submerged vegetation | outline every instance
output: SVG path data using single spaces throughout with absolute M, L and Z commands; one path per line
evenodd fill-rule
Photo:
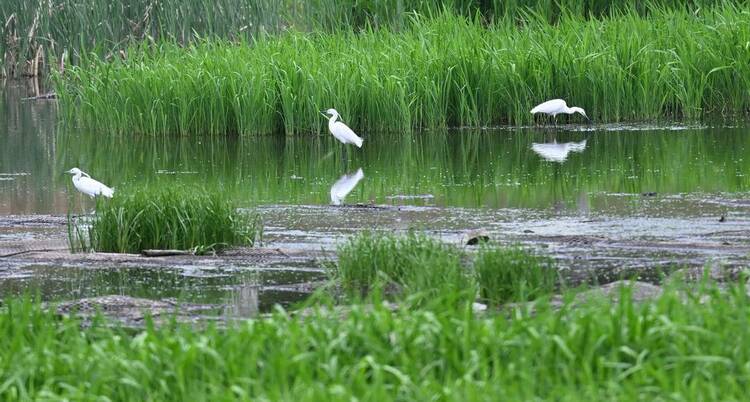
M 597 20 L 565 13 L 555 25 L 532 15 L 520 26 L 506 18 L 490 25 L 447 12 L 433 18 L 414 17 L 402 32 L 368 30 L 358 33 L 306 34 L 294 31 L 241 44 L 210 40 L 186 47 L 166 43 L 130 47 L 125 60 L 91 59 L 58 79 L 57 89 L 68 112 L 89 125 L 122 133 L 221 135 L 233 132 L 238 134 L 321 132 L 325 122 L 317 111 L 335 105 L 348 125 L 362 132 L 465 126 L 483 127 L 504 124 L 529 124 L 533 118 L 529 111 L 539 100 L 560 97 L 585 108 L 592 119 L 610 121 L 745 115 L 750 109 L 750 13 L 729 3 L 692 13 L 659 9 L 644 17 L 632 11 Z
M 259 218 L 236 210 L 224 193 L 219 191 L 208 192 L 195 187 L 181 186 L 165 187 L 148 187 L 118 190 L 112 200 L 99 200 L 95 214 L 90 222 L 69 219 L 68 232 L 71 249 L 95 250 L 103 252 L 138 253 L 145 249 L 164 249 L 191 250 L 198 252 L 214 251 L 231 245 L 252 245 L 260 235 L 262 228 Z
M 331 31 L 376 28 L 399 29 L 407 24 L 410 12 L 427 15 L 443 9 L 467 16 L 483 15 L 488 21 L 498 18 L 519 18 L 530 12 L 553 22 L 565 12 L 583 16 L 602 16 L 625 8 L 645 15 L 655 8 L 693 10 L 719 3 L 725 0 L 656 0 L 634 3 L 622 0 L 600 1 L 579 0 L 562 2 L 543 0 L 494 0 L 488 1 L 466 0 L 396 0 L 374 1 L 338 0 L 217 0 L 131 0 L 115 3 L 105 0 L 51 0 L 47 1 L 3 0 L 0 7 L 0 76 L 37 75 L 62 68 L 65 63 L 79 64 L 86 53 L 93 52 L 106 57 L 119 57 L 128 45 L 142 41 L 157 42 L 167 40 L 185 44 L 205 38 L 249 39 L 268 33 L 279 33 L 291 28 L 302 31 L 319 30 Z M 743 4 L 745 0 L 733 2 Z
M 77 400 L 101 397 L 113 400 L 399 400 L 485 400 L 489 399 L 574 401 L 588 400 L 744 400 L 750 378 L 750 305 L 743 286 L 733 286 L 726 294 L 712 287 L 685 296 L 672 289 L 655 301 L 637 305 L 624 292 L 619 305 L 601 301 L 555 311 L 539 303 L 533 315 L 518 307 L 510 318 L 503 315 L 473 316 L 468 306 L 439 305 L 439 296 L 431 309 L 391 311 L 381 305 L 355 306 L 343 317 L 324 309 L 299 318 L 281 312 L 218 329 L 211 325 L 204 329 L 177 324 L 127 331 L 96 320 L 85 330 L 77 319 L 57 317 L 34 303 L 10 300 L 0 313 L 0 399 L 11 401 L 56 397 Z

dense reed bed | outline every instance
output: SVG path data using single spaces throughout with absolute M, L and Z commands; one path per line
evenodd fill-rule
M 0 398 L 8 401 L 37 399 L 182 400 L 380 400 L 551 400 L 560 401 L 601 400 L 744 400 L 750 376 L 750 306 L 744 288 L 737 285 L 724 294 L 711 287 L 684 297 L 671 290 L 654 302 L 635 304 L 625 294 L 620 304 L 597 303 L 554 311 L 539 303 L 533 315 L 517 309 L 512 315 L 473 316 L 469 306 L 440 305 L 437 299 L 432 309 L 391 311 L 380 305 L 353 307 L 344 317 L 322 311 L 298 318 L 279 312 L 270 317 L 237 324 L 226 329 L 189 327 L 175 324 L 127 332 L 97 320 L 86 330 L 74 319 L 57 317 L 32 303 L 9 300 L 0 313 Z
M 611 121 L 663 119 L 697 119 L 709 116 L 744 116 L 750 108 L 750 13 L 729 4 L 692 13 L 668 10 L 653 11 L 646 19 L 633 11 L 600 20 L 565 14 L 556 25 L 532 16 L 520 27 L 507 19 L 487 27 L 480 22 L 448 13 L 432 19 L 414 18 L 403 32 L 367 30 L 361 33 L 307 34 L 292 32 L 239 45 L 213 40 L 186 48 L 174 45 L 142 46 L 128 49 L 128 59 L 111 61 L 94 58 L 59 79 L 57 89 L 67 110 L 86 124 L 123 133 L 219 135 L 238 134 L 321 132 L 326 125 L 318 110 L 335 105 L 345 121 L 361 133 L 427 128 L 529 124 L 533 118 L 529 111 L 539 101 L 560 96 L 584 108 L 595 121 Z
M 471 0 L 393 0 L 381 1 L 327 0 L 306 1 L 300 0 L 190 0 L 133 0 L 115 3 L 104 0 L 54 0 L 44 1 L 6 0 L 0 3 L 0 76 L 37 75 L 59 68 L 65 63 L 79 64 L 82 54 L 93 51 L 103 56 L 115 55 L 131 43 L 143 40 L 154 41 L 169 39 L 184 44 L 201 38 L 248 39 L 262 33 L 277 33 L 292 27 L 299 30 L 355 30 L 366 27 L 398 29 L 407 24 L 410 12 L 426 14 L 445 9 L 467 16 L 482 15 L 489 20 L 506 17 L 517 18 L 530 11 L 554 22 L 563 11 L 560 3 L 546 0 L 483 1 Z M 684 2 L 673 0 L 658 0 L 633 3 L 621 0 L 597 1 L 575 0 L 564 2 L 566 10 L 583 16 L 598 16 L 628 8 L 645 15 L 654 7 L 694 10 L 720 2 L 724 0 L 695 0 Z M 735 4 L 747 3 L 735 0 Z
M 145 249 L 164 249 L 193 250 L 197 252 L 215 251 L 232 245 L 253 245 L 262 230 L 259 218 L 237 211 L 227 196 L 221 191 L 205 191 L 197 187 L 179 186 L 153 187 L 119 189 L 111 200 L 99 200 L 95 214 L 91 222 L 69 219 L 68 230 L 71 249 L 77 249 L 124 253 L 138 253 Z

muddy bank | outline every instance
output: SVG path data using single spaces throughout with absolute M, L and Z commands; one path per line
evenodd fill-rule
M 750 260 L 750 204 L 735 195 L 730 197 L 650 197 L 645 203 L 640 200 L 639 213 L 571 211 L 426 207 L 381 205 L 375 206 L 297 206 L 271 205 L 257 208 L 265 223 L 264 241 L 261 247 L 228 250 L 220 255 L 147 257 L 133 254 L 84 253 L 71 254 L 68 250 L 64 216 L 44 215 L 0 216 L 0 289 L 3 297 L 38 290 L 46 300 L 74 302 L 90 298 L 118 295 L 174 304 L 178 306 L 209 306 L 215 316 L 252 316 L 271 309 L 278 303 L 289 308 L 327 280 L 326 262 L 335 259 L 335 246 L 356 232 L 373 229 L 395 232 L 420 230 L 454 244 L 462 244 L 470 233 L 480 232 L 493 242 L 528 246 L 555 258 L 569 284 L 585 282 L 605 284 L 624 277 L 654 283 L 679 268 L 701 270 L 706 265 L 736 269 L 747 267 Z M 623 195 L 613 195 L 613 200 L 621 199 Z

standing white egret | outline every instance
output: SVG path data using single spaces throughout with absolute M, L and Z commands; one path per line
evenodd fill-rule
M 355 188 L 358 183 L 364 176 L 362 169 L 360 168 L 353 174 L 346 174 L 334 183 L 330 190 L 331 205 L 340 205 L 343 203 L 343 199 Z
M 585 149 L 587 140 L 585 139 L 580 142 L 559 143 L 555 142 L 549 143 L 532 143 L 532 150 L 544 159 L 548 161 L 561 163 L 566 160 L 570 152 L 583 152 Z
M 98 195 L 100 195 L 109 198 L 113 197 L 114 190 L 98 181 L 93 179 L 86 173 L 77 168 L 73 168 L 65 172 L 73 175 L 72 181 L 77 190 L 93 198 Z
M 332 133 L 334 137 L 344 144 L 353 144 L 360 148 L 361 148 L 363 140 L 350 128 L 342 122 L 336 121 L 340 116 L 338 112 L 332 108 L 323 112 L 326 114 L 331 115 L 328 124 L 330 132 Z
M 556 115 L 563 113 L 568 114 L 579 113 L 588 119 L 584 109 L 577 107 L 568 107 L 565 101 L 561 99 L 554 99 L 542 103 L 533 108 L 530 113 L 534 114 L 541 113 L 545 114 L 554 118 L 556 124 Z

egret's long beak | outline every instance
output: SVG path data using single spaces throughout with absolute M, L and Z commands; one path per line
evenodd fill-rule
M 71 170 L 65 171 L 61 174 L 72 174 L 72 168 Z
M 326 111 L 320 111 L 321 115 L 322 115 L 327 118 L 330 117 L 324 112 Z

